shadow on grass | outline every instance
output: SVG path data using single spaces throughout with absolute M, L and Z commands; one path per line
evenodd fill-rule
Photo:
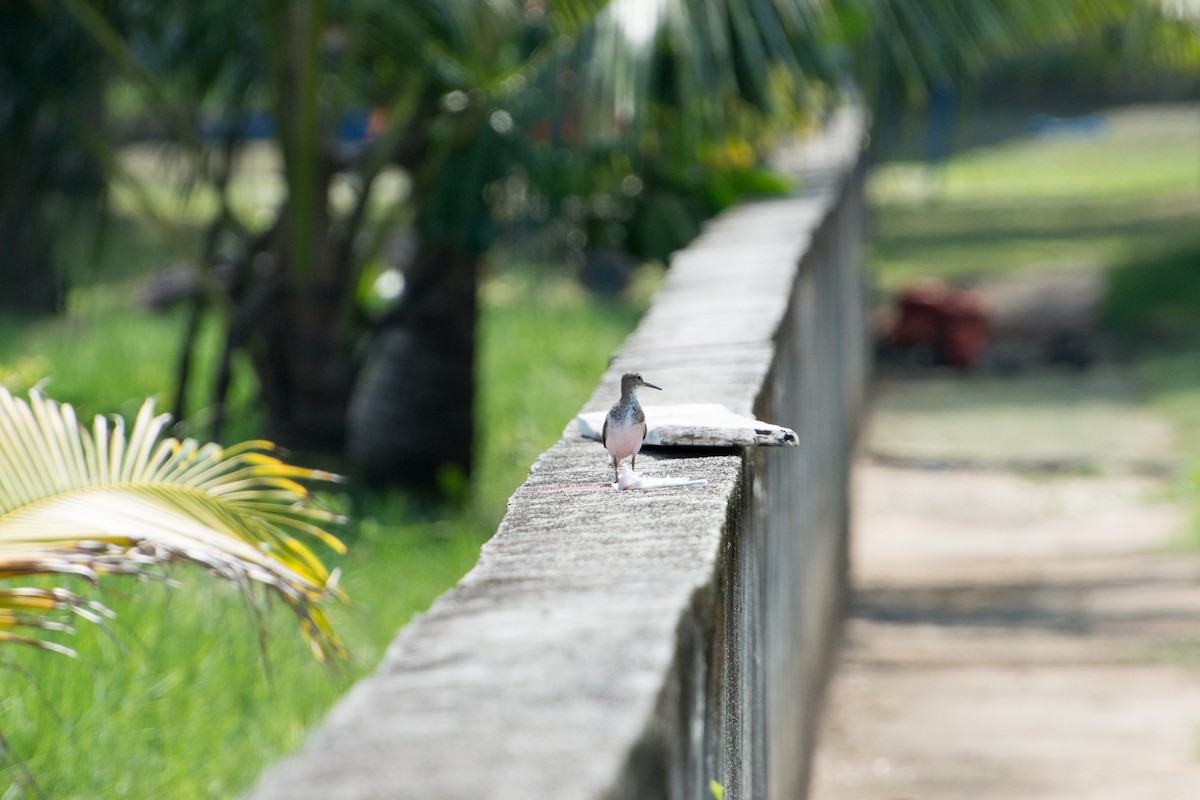
M 1193 235 L 1190 241 L 1115 265 L 1109 272 L 1109 288 L 1101 314 L 1102 326 L 1112 341 L 1119 360 L 1132 369 L 1149 404 L 1166 415 L 1176 430 L 1177 445 L 1195 464 L 1194 472 L 1200 471 L 1200 237 Z
M 1082 200 L 1076 203 L 1032 200 L 1019 205 L 1006 201 L 976 201 L 889 208 L 885 232 L 887 249 L 898 253 L 925 252 L 931 247 L 1009 247 L 1022 241 L 1056 241 L 1071 244 L 1102 238 L 1142 239 L 1178 236 L 1182 222 L 1195 219 L 1197 208 L 1174 202 L 1160 209 L 1160 203 L 1149 202 L 1131 210 L 1129 203 Z
M 1161 249 L 1165 244 L 1181 254 L 1174 257 L 1183 262 L 1187 247 L 1179 243 L 1182 230 L 1191 230 L 1191 224 L 1200 214 L 1200 202 L 1190 196 L 1178 199 L 1151 200 L 1133 208 L 1129 202 L 1081 201 L 1074 203 L 1032 201 L 1022 204 L 986 201 L 927 204 L 923 206 L 888 204 L 885 213 L 880 213 L 873 249 L 874 259 L 886 268 L 889 284 L 898 278 L 911 279 L 922 270 L 954 279 L 981 277 L 1038 263 L 1057 261 L 1074 264 L 1101 264 L 1128 257 L 1129 253 Z M 1145 277 L 1134 275 L 1142 268 L 1137 264 L 1113 272 L 1124 290 L 1125 283 L 1179 279 L 1165 274 L 1169 261 Z
M 1131 353 L 1146 356 L 1165 356 L 1176 350 L 1200 347 L 1200 237 L 1194 237 L 1184 244 L 1166 249 L 1151 256 L 1121 264 L 1110 270 L 1109 289 L 1103 311 L 1103 321 L 1106 327 Z

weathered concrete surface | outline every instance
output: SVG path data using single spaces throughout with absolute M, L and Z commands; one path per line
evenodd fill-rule
M 797 430 L 800 446 L 756 451 L 643 451 L 637 466 L 649 476 L 701 478 L 704 485 L 650 492 L 610 491 L 607 453 L 569 425 L 562 439 L 537 461 L 475 569 L 399 635 L 378 671 L 350 691 L 300 753 L 269 770 L 252 794 L 256 798 L 393 798 L 567 800 L 574 798 L 708 798 L 710 779 L 723 783 L 726 798 L 793 798 L 805 785 L 814 712 L 843 593 L 847 460 L 861 408 L 867 349 L 861 257 L 861 176 L 854 168 L 861 143 L 861 118 L 842 130 L 834 181 L 813 184 L 799 197 L 741 207 L 712 222 L 696 242 L 676 258 L 652 308 L 617 357 L 585 409 L 602 411 L 616 398 L 620 373 L 632 367 L 663 388 L 661 403 L 717 403 Z
M 566 439 L 539 459 L 528 481 L 510 503 L 510 512 L 473 571 L 398 637 L 377 674 L 351 691 L 309 745 L 307 758 L 279 770 L 257 797 L 528 797 L 600 797 L 613 781 L 651 713 L 674 653 L 677 626 L 693 603 L 712 603 L 703 591 L 710 585 L 727 503 L 735 488 L 741 460 L 735 456 L 663 461 L 653 466 L 653 473 L 707 478 L 708 484 L 669 497 L 671 515 L 661 515 L 662 494 L 603 491 L 561 492 L 562 488 L 592 484 L 606 475 L 603 453 L 594 443 Z
M 1161 479 L 1132 473 L 1086 440 L 1055 436 L 1055 449 L 1070 462 L 1096 467 L 1083 474 L 1031 475 L 1004 470 L 1008 456 L 988 469 L 961 470 L 860 462 L 856 474 L 852 614 L 823 725 L 811 797 L 815 800 L 998 800 L 1002 798 L 1126 800 L 1180 800 L 1196 797 L 1200 781 L 1200 638 L 1200 558 L 1167 547 L 1184 520 Z M 1147 425 L 1143 412 L 1132 405 L 1112 407 L 1111 375 L 1073 376 L 1078 399 L 1091 384 L 1123 432 Z M 1028 427 L 1003 428 L 1011 453 L 1042 441 L 1048 428 L 1033 419 Z M 1011 390 L 1049 403 L 1059 384 L 1036 375 Z M 871 425 L 885 424 L 907 412 L 885 395 L 882 404 L 892 410 Z M 1068 430 L 1076 409 L 1067 402 L 1056 413 Z M 1122 452 L 1135 465 L 1145 455 L 1133 444 Z M 993 418 L 984 407 L 973 412 L 977 426 Z M 936 442 L 938 427 L 929 425 L 926 440 Z M 923 415 L 918 404 L 906 414 Z

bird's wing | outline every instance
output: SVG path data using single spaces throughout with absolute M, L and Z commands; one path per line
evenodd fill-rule
M 648 429 L 647 425 L 644 421 L 641 423 L 642 435 L 642 440 L 644 441 L 647 435 Z
M 607 441 L 608 418 L 606 415 L 603 425 L 601 433 L 601 440 L 602 444 L 606 445 Z

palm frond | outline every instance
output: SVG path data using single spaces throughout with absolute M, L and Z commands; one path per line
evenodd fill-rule
M 873 19 L 869 36 L 861 37 L 856 50 L 861 80 L 870 94 L 898 90 L 910 98 L 923 99 L 931 86 L 965 81 L 1004 60 L 1034 53 L 1048 46 L 1081 41 L 1122 22 L 1141 4 L 1138 0 L 1062 0 L 1050 4 L 1036 0 L 863 0 Z
M 273 454 L 270 442 L 254 441 L 228 448 L 165 436 L 168 416 L 155 414 L 152 400 L 145 402 L 128 432 L 123 419 L 97 416 L 90 430 L 80 424 L 72 407 L 49 400 L 35 390 L 25 402 L 0 387 L 0 581 L 38 575 L 78 575 L 94 582 L 104 575 L 143 575 L 165 564 L 191 564 L 244 586 L 262 584 L 291 608 L 319 660 L 345 654 L 320 605 L 330 593 L 336 594 L 337 573 L 331 573 L 306 544 L 314 539 L 341 553 L 345 547 L 326 529 L 342 519 L 315 504 L 301 481 L 333 481 L 335 475 L 286 464 Z M 69 648 L 45 638 L 46 632 L 70 630 L 60 615 L 69 614 L 96 623 L 109 614 L 103 606 L 62 589 L 0 588 L 0 641 L 69 652 Z

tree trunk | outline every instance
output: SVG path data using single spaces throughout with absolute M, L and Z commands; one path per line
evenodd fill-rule
M 354 373 L 342 318 L 343 303 L 342 290 L 331 286 L 279 286 L 261 321 L 262 339 L 250 345 L 261 385 L 261 396 L 267 412 L 267 434 L 271 439 L 292 449 L 309 453 L 340 453 L 345 440 L 345 422 L 349 395 Z
M 452 246 L 420 244 L 405 304 L 379 326 L 369 345 L 349 406 L 347 452 L 350 462 L 370 483 L 396 482 L 443 487 L 449 475 L 469 476 L 472 467 L 474 390 L 477 257 Z
M 0 260 L 0 313 L 7 312 L 37 314 L 58 312 L 64 308 L 64 283 L 51 258 L 47 244 L 49 239 L 39 218 L 36 200 L 27 210 L 29 215 L 21 219 L 7 219 L 0 211 L 0 251 L 6 255 Z
M 65 301 L 65 284 L 61 271 L 54 262 L 49 231 L 44 218 L 45 208 L 59 189 L 52 184 L 53 166 L 51 160 L 62 151 L 48 146 L 42 147 L 36 142 L 24 147 L 17 140 L 15 149 L 0 155 L 0 254 L 0 312 L 49 313 L 61 311 Z

